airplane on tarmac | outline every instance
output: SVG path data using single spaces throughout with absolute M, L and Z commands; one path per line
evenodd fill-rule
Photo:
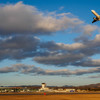
M 93 17 L 94 20 L 91 22 L 93 23 L 97 21 L 100 21 L 100 15 L 99 15 L 93 10 L 90 11 L 97 17 L 95 18 Z

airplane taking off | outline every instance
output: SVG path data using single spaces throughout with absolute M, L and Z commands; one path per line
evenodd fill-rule
M 100 15 L 99 15 L 93 10 L 90 11 L 97 17 L 95 18 L 93 17 L 94 20 L 91 22 L 93 23 L 100 20 Z

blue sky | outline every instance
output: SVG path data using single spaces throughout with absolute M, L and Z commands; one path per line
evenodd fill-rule
M 99 6 L 100 2 L 99 0 L 95 0 L 95 2 L 92 0 L 36 0 L 2 0 L 0 3 L 0 60 L 0 86 L 5 85 L 39 85 L 43 82 L 45 82 L 49 85 L 56 85 L 60 86 L 65 85 L 83 85 L 87 84 L 100 83 L 99 76 L 100 78 L 100 47 L 99 43 L 100 33 L 100 22 L 92 23 L 94 16 L 91 11 L 92 9 L 99 13 L 100 11 Z

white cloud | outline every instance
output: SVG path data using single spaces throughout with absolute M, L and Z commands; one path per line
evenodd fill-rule
M 99 54 L 100 52 L 100 38 L 99 40 L 100 34 L 97 34 L 95 38 L 93 40 L 89 40 L 84 43 L 81 43 L 77 42 L 72 44 L 56 43 L 52 41 L 51 42 L 41 43 L 40 48 L 40 53 L 42 48 L 42 52 L 44 48 L 44 51 L 41 56 L 40 54 L 39 56 L 34 58 L 35 61 L 42 64 L 54 65 L 61 66 L 73 65 L 75 66 L 90 67 L 100 66 L 99 60 L 94 60 L 90 57 L 96 54 Z M 46 53 L 44 52 L 48 52 L 48 55 L 44 55 L 44 56 L 42 55 Z
M 22 2 L 19 2 L 13 5 L 12 4 L 6 5 L 0 7 L 0 32 L 1 30 L 0 34 L 4 34 L 13 33 L 13 34 L 15 33 L 19 34 L 17 33 L 30 33 L 37 34 L 35 33 L 41 34 L 39 33 L 44 34 L 45 34 L 61 30 L 65 30 L 70 27 L 71 28 L 75 27 L 83 22 L 81 21 L 77 18 L 71 18 L 67 16 L 63 15 L 58 18 L 59 17 L 54 17 L 49 15 L 50 14 L 46 15 L 45 13 L 39 11 L 36 7 L 28 5 L 23 4 Z M 55 15 L 57 16 L 57 14 Z
M 19 2 L 15 4 L 10 4 L 2 6 L 0 6 L 0 35 L 3 35 L 7 37 L 8 38 L 2 39 L 4 38 L 0 38 L 0 60 L 7 59 L 24 59 L 28 57 L 36 57 L 33 59 L 39 63 L 53 65 L 61 65 L 59 66 L 65 65 L 80 64 L 78 65 L 90 67 L 97 66 L 97 65 L 93 63 L 96 61 L 92 60 L 90 61 L 92 62 L 90 65 L 87 63 L 91 62 L 87 60 L 87 59 L 95 54 L 96 54 L 100 53 L 100 37 L 99 33 L 98 36 L 97 34 L 94 40 L 88 40 L 84 42 L 78 42 L 71 44 L 58 43 L 52 42 L 45 43 L 41 42 L 40 44 L 40 39 L 36 37 L 31 36 L 30 34 L 50 34 L 57 31 L 66 30 L 70 30 L 75 33 L 79 32 L 80 34 L 88 36 L 93 32 L 97 30 L 98 30 L 98 26 L 87 24 L 87 25 L 82 21 L 76 17 L 72 16 L 71 17 L 71 13 L 64 13 L 58 14 L 49 12 L 48 14 L 38 10 L 36 7 L 28 5 L 23 4 L 23 2 Z M 14 34 L 14 36 L 8 37 L 9 34 Z M 86 63 L 84 63 L 84 59 L 86 59 Z M 17 35 L 21 34 L 20 35 L 20 36 Z M 99 62 L 98 65 L 99 67 Z M 38 50 L 37 48 L 38 46 Z M 37 55 L 38 53 L 38 57 Z
M 79 54 L 69 53 L 60 53 L 60 54 L 59 56 L 59 52 L 58 54 L 46 56 L 43 56 L 35 57 L 34 60 L 39 63 L 44 64 L 53 65 L 62 66 L 71 65 L 71 64 L 84 58 L 85 56 L 86 55 L 79 53 L 81 54 L 77 53 Z
M 20 74 L 24 74 L 39 75 L 67 75 L 65 76 L 74 75 L 78 75 L 76 76 L 81 75 L 95 73 L 100 73 L 100 67 L 98 68 L 85 69 L 73 70 L 64 69 L 58 70 L 47 70 L 49 69 L 46 70 L 39 67 L 37 67 L 33 65 L 18 64 L 14 64 L 16 65 L 11 65 L 13 66 L 9 67 L 0 68 L 0 73 L 6 73 L 19 72 Z
M 96 74 L 98 75 L 94 75 L 87 77 L 90 78 L 100 78 L 100 74 Z
M 87 24 L 89 25 L 86 25 L 83 27 L 84 31 L 85 34 L 90 35 L 92 35 L 90 34 L 94 32 L 94 31 L 99 29 L 98 26 L 94 25 L 93 25 Z
M 58 9 L 61 10 L 65 9 L 64 8 L 64 6 L 62 6 Z

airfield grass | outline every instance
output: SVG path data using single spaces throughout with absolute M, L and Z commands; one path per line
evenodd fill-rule
M 69 94 L 67 95 L 0 95 L 0 100 L 100 100 L 100 94 L 75 94 L 71 95 Z

